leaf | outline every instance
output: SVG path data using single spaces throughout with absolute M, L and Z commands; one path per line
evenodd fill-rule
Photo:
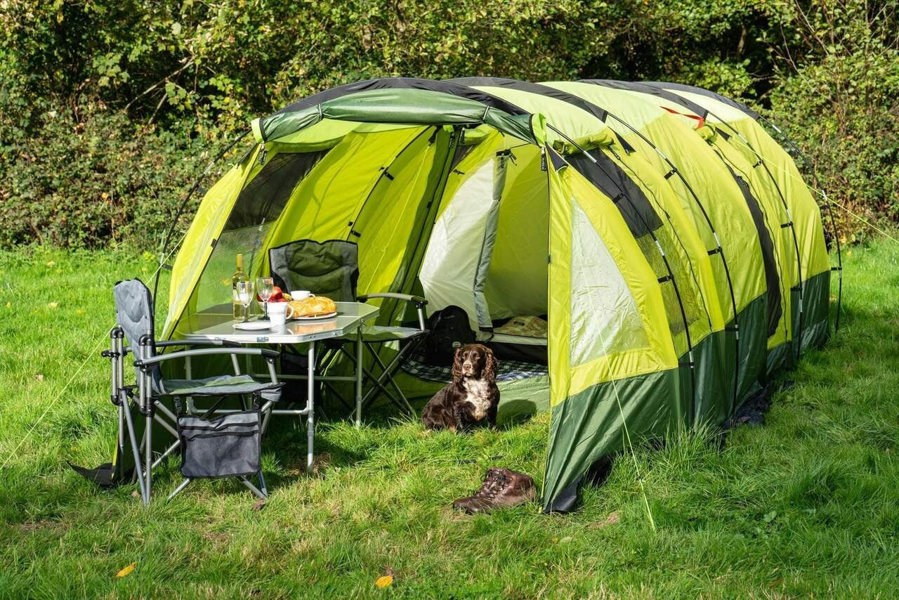
M 592 523 L 588 526 L 595 529 L 603 528 L 612 525 L 617 524 L 621 519 L 619 511 L 614 511 L 607 516 L 605 520 Z
M 135 570 L 137 563 L 133 562 L 120 570 L 116 575 L 117 578 L 122 578 L 129 575 Z
M 393 581 L 393 575 L 385 575 L 378 578 L 375 582 L 375 586 L 380 589 L 383 589 L 392 585 Z

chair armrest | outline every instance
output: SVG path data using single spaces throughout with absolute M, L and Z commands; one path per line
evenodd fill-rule
M 166 340 L 164 341 L 155 341 L 154 344 L 157 348 L 180 346 L 190 347 L 197 346 L 211 346 L 235 348 L 241 347 L 239 343 L 220 340 L 199 340 L 195 341 L 179 340 Z M 123 354 L 126 355 L 132 352 L 131 346 L 123 346 Z
M 154 345 L 158 348 L 161 347 L 184 346 L 208 346 L 231 347 L 240 347 L 239 343 L 220 340 L 199 340 L 195 341 L 181 340 L 170 340 L 160 341 L 156 340 Z
M 160 363 L 164 361 L 173 359 L 197 356 L 220 355 L 242 355 L 261 356 L 271 360 L 278 357 L 279 353 L 273 350 L 258 348 L 241 348 L 206 348 L 182 351 L 159 355 L 150 358 L 134 361 L 135 366 L 140 367 L 148 366 Z
M 424 297 L 412 295 L 386 292 L 388 293 L 377 293 L 358 295 L 357 300 L 364 302 L 371 298 L 384 298 L 395 299 L 414 303 L 419 309 L 425 306 L 429 303 Z

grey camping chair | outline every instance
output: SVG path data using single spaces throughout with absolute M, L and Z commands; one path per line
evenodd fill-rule
M 334 351 L 323 358 L 323 368 L 341 354 L 363 369 L 364 383 L 369 386 L 364 395 L 356 398 L 355 421 L 359 425 L 363 407 L 371 403 L 376 397 L 383 395 L 410 414 L 414 412 L 405 395 L 395 381 L 394 376 L 404 360 L 413 354 L 426 335 L 424 308 L 428 302 L 420 296 L 397 293 L 373 293 L 356 295 L 359 276 L 357 243 L 341 240 L 318 241 L 303 239 L 269 249 L 270 270 L 276 284 L 286 290 L 308 290 L 317 295 L 326 296 L 337 302 L 350 301 L 366 302 L 370 299 L 380 298 L 410 303 L 417 311 L 418 327 L 365 324 L 356 336 L 338 339 Z M 385 360 L 380 351 L 383 345 L 395 341 L 400 348 L 393 356 Z M 371 367 L 364 366 L 362 348 L 367 348 L 371 361 Z M 343 379 L 329 376 L 322 381 Z M 347 345 L 354 346 L 355 352 L 347 351 Z
M 265 349 L 220 346 L 194 347 L 182 341 L 159 341 L 155 340 L 153 305 L 150 291 L 139 279 L 118 282 L 113 289 L 117 324 L 111 331 L 111 349 L 103 354 L 112 359 L 112 402 L 117 405 L 119 415 L 118 460 L 126 459 L 130 450 L 143 503 L 148 505 L 151 497 L 153 469 L 175 451 L 180 450 L 182 461 L 181 471 L 185 478 L 168 498 L 180 492 L 195 478 L 236 477 L 257 496 L 265 499 L 267 492 L 260 466 L 260 439 L 273 404 L 279 400 L 281 391 L 275 367 L 277 352 Z M 192 357 L 222 355 L 230 357 L 235 374 L 194 379 L 190 375 Z M 270 381 L 260 382 L 247 375 L 240 374 L 238 355 L 261 357 L 268 365 Z M 164 378 L 161 365 L 182 360 L 188 377 L 182 379 Z M 134 385 L 125 385 L 125 359 L 129 353 L 134 356 L 135 380 Z M 228 397 L 241 398 L 241 409 L 221 409 L 220 404 Z M 213 402 L 212 406 L 201 411 L 194 404 L 204 399 Z M 166 347 L 182 347 L 186 349 L 163 353 L 156 351 Z M 167 432 L 175 441 L 169 442 L 163 434 L 154 440 L 154 428 L 157 433 Z M 259 488 L 249 481 L 249 476 L 258 476 Z M 165 398 L 174 406 L 174 411 L 164 403 Z M 248 398 L 254 399 L 252 408 L 248 406 Z

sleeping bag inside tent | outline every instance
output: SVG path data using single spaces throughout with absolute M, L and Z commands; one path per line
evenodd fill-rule
M 541 84 L 486 78 L 439 81 L 399 78 L 358 82 L 312 95 L 252 124 L 256 145 L 205 194 L 174 262 L 163 338 L 178 339 L 201 317 L 231 320 L 231 278 L 236 254 L 243 254 L 249 277 L 269 275 L 268 250 L 295 240 L 346 240 L 358 245 L 359 294 L 389 292 L 424 295 L 431 314 L 450 305 L 464 309 L 477 338 L 495 348 L 502 365 L 500 419 L 544 409 L 552 412 L 541 498 L 546 510 L 567 510 L 573 505 L 577 488 L 593 463 L 638 441 L 702 423 L 722 424 L 775 370 L 791 364 L 802 347 L 823 343 L 827 333 L 830 267 L 819 212 L 790 159 L 747 113 L 721 107 L 717 97 L 685 98 L 659 84 L 643 87 L 615 82 L 556 82 Z M 424 401 L 448 379 L 448 373 L 411 357 L 398 380 L 407 395 Z M 400 303 L 387 299 L 380 305 L 379 324 L 400 324 L 413 318 Z

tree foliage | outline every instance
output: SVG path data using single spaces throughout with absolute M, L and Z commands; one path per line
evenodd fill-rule
M 701 86 L 749 101 L 789 128 L 832 197 L 853 210 L 866 210 L 869 218 L 899 218 L 895 164 L 899 161 L 897 21 L 895 3 L 854 0 L 684 0 L 584 2 L 577 0 L 347 0 L 339 2 L 274 0 L 80 1 L 0 0 L 0 228 L 0 245 L 19 244 L 34 239 L 74 246 L 101 244 L 108 236 L 129 241 L 132 232 L 164 222 L 202 160 L 202 148 L 215 148 L 245 129 L 247 121 L 303 96 L 350 81 L 383 76 L 452 77 L 487 74 L 529 80 L 603 78 L 672 80 Z M 133 240 L 143 245 L 153 241 L 145 236 Z

